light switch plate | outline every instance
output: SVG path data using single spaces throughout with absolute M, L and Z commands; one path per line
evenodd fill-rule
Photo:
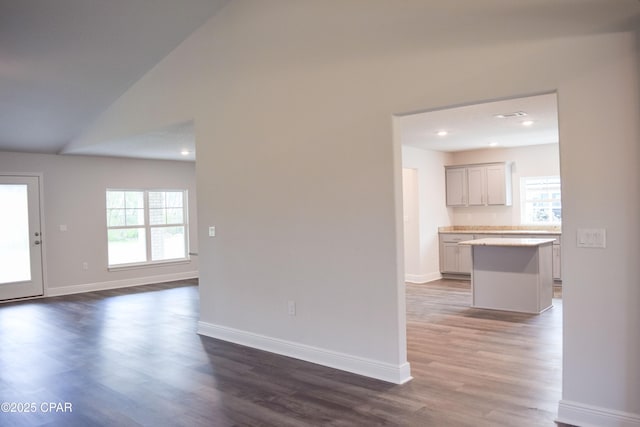
M 216 226 L 210 226 L 208 229 L 208 233 L 209 237 L 215 237 L 216 232 L 215 227 Z
M 585 248 L 606 248 L 606 229 L 578 229 L 577 234 L 577 246 Z

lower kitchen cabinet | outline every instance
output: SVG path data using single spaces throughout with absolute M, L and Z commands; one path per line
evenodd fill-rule
M 471 247 L 463 245 L 458 245 L 458 273 L 471 274 L 472 266 L 472 262 Z
M 471 247 L 467 245 L 458 245 L 460 241 L 494 237 L 527 238 L 548 238 L 550 235 L 515 234 L 511 233 L 501 235 L 494 232 L 490 233 L 469 234 L 467 233 L 440 233 L 440 272 L 444 277 L 465 279 L 471 275 L 472 265 Z M 552 262 L 553 278 L 556 281 L 562 281 L 561 270 L 561 248 L 559 235 L 552 235 L 557 238 L 553 245 L 553 258 Z
M 441 271 L 444 273 L 463 274 L 470 274 L 472 264 L 470 247 L 459 245 L 456 243 L 447 242 L 442 244 L 443 251 L 442 252 L 443 259 L 442 260 L 442 267 Z
M 552 267 L 553 271 L 553 279 L 557 281 L 561 281 L 561 249 L 560 244 L 555 244 L 554 242 L 553 247 L 553 263 Z
M 459 274 L 470 274 L 472 265 L 471 253 L 471 249 L 469 246 L 459 245 L 458 242 L 465 240 L 471 240 L 475 237 L 472 235 L 442 234 L 440 238 L 440 250 L 441 258 L 440 267 L 442 273 Z

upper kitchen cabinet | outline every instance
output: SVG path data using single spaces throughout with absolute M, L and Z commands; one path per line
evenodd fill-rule
M 487 182 L 486 175 L 486 167 L 482 166 L 469 166 L 467 170 L 468 206 L 481 206 L 486 204 L 486 186 Z
M 486 205 L 501 205 L 512 206 L 511 163 L 500 163 L 500 164 L 486 165 Z
M 447 206 L 467 206 L 467 169 L 464 167 L 446 167 L 446 200 Z
M 464 206 L 511 206 L 512 202 L 511 167 L 511 163 L 507 162 L 497 163 L 453 166 L 446 166 L 446 184 L 447 206 L 457 207 Z

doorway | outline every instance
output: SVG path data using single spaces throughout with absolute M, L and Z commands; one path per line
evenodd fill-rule
M 423 283 L 440 278 L 443 271 L 452 272 L 441 264 L 443 245 L 438 232 L 441 227 L 453 229 L 485 229 L 499 234 L 501 230 L 539 230 L 560 232 L 561 222 L 559 138 L 557 99 L 556 93 L 547 93 L 465 105 L 397 116 L 395 124 L 402 155 L 402 168 L 417 170 L 418 190 L 404 191 L 403 200 L 404 206 L 418 205 L 418 232 L 405 226 L 405 259 L 420 259 L 419 263 L 405 263 L 405 277 L 409 282 Z M 511 167 L 505 181 L 509 189 L 510 201 L 502 203 L 449 203 L 446 191 L 445 167 L 468 167 L 464 169 L 448 169 L 455 171 L 478 170 L 477 166 L 503 162 Z M 554 277 L 560 284 L 560 240 L 558 240 L 556 271 Z M 486 184 L 486 178 L 476 179 L 462 180 L 466 191 L 467 184 Z M 459 276 L 469 276 L 467 269 L 452 269 Z M 406 197 L 417 199 L 411 203 Z
M 434 384 L 444 377 L 450 381 L 441 385 L 444 395 L 448 392 L 465 395 L 467 384 L 483 384 L 469 394 L 476 403 L 490 394 L 492 398 L 487 413 L 496 414 L 496 407 L 510 400 L 513 393 L 531 399 L 521 405 L 535 409 L 543 423 L 554 420 L 562 391 L 562 295 L 554 301 L 555 309 L 536 315 L 473 308 L 470 279 L 471 256 L 464 256 L 457 243 L 451 244 L 438 233 L 465 232 L 463 241 L 474 239 L 472 232 L 478 229 L 482 238 L 484 233 L 507 237 L 522 232 L 560 232 L 561 209 L 559 189 L 560 175 L 557 95 L 550 93 L 466 105 L 394 116 L 395 146 L 400 149 L 403 184 L 402 199 L 404 231 L 404 254 L 408 357 L 416 381 Z M 479 183 L 463 179 L 466 193 L 464 203 L 447 203 L 447 168 L 463 167 L 474 170 L 481 165 L 508 164 L 512 201 L 499 204 L 484 202 L 488 197 L 486 171 L 480 180 L 485 196 L 479 203 L 468 203 L 468 185 Z M 523 353 L 498 335 L 507 332 L 517 341 L 525 338 L 524 330 L 536 324 L 543 326 L 535 337 L 541 340 L 535 350 Z M 550 188 L 551 177 L 558 179 L 558 198 Z M 497 379 L 495 372 L 512 372 L 514 376 Z M 411 215 L 418 216 L 417 226 L 406 226 Z M 444 273 L 453 272 L 460 277 L 444 278 Z M 545 385 L 533 392 L 533 382 Z M 521 367 L 533 368 L 539 362 L 531 373 L 525 373 Z M 499 383 L 494 393 L 486 386 Z M 408 172 L 418 177 L 407 180 Z M 456 385 L 447 391 L 451 381 Z M 516 361 L 521 356 L 531 359 Z M 556 253 L 560 260 L 560 244 Z M 456 260 L 452 268 L 449 260 Z
M 0 301 L 5 300 L 43 295 L 42 240 L 40 209 L 40 176 L 0 176 Z

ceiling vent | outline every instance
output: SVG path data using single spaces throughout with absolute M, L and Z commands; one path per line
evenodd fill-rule
M 516 118 L 523 117 L 527 115 L 528 114 L 522 111 L 518 111 L 516 112 L 515 112 L 500 114 L 495 115 L 494 117 L 503 119 L 506 118 Z

